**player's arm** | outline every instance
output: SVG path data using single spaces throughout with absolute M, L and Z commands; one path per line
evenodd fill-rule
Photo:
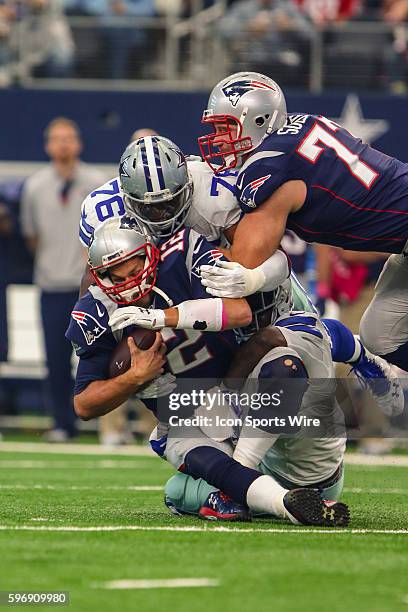
M 299 180 L 285 182 L 266 200 L 249 214 L 245 215 L 238 225 L 234 238 L 231 253 L 232 260 L 237 262 L 250 269 L 257 267 L 275 253 L 279 246 L 285 231 L 288 214 L 298 211 L 305 201 L 307 191 L 305 183 Z
M 157 333 L 155 343 L 147 350 L 138 349 L 132 337 L 128 337 L 128 344 L 131 357 L 131 364 L 129 370 L 116 378 L 105 380 L 93 380 L 84 389 L 74 396 L 74 408 L 77 415 L 83 420 L 87 420 L 105 415 L 115 409 L 141 388 L 145 384 L 163 373 L 164 368 L 166 348 L 160 335 Z M 89 359 L 80 360 L 77 376 L 81 376 L 81 363 L 86 368 L 90 368 Z
M 252 313 L 249 305 L 245 299 L 212 298 L 186 300 L 175 307 L 164 309 L 148 309 L 132 306 L 117 309 L 108 322 L 114 332 L 132 325 L 136 325 L 148 329 L 156 330 L 168 327 L 179 329 L 192 329 L 211 332 L 226 330 L 249 325 L 252 320 Z

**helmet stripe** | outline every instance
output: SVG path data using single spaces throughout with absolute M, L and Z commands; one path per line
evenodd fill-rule
M 153 190 L 152 182 L 150 176 L 150 172 L 147 155 L 145 141 L 145 139 L 142 139 L 138 142 L 140 143 L 142 160 L 146 183 L 147 189 L 147 191 L 152 192 Z
M 155 160 L 155 155 L 153 146 L 152 137 L 147 137 L 143 140 L 145 141 L 148 166 L 150 176 L 152 185 L 152 191 L 155 192 L 159 191 L 163 188 L 160 185 L 157 166 Z
M 153 143 L 153 146 L 155 161 L 157 169 L 158 177 L 161 190 L 165 189 L 165 185 L 162 167 L 159 148 L 157 143 L 157 139 L 153 137 L 152 139 Z

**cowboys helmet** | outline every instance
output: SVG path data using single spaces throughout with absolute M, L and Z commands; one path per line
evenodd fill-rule
M 284 95 L 278 84 L 267 76 L 254 72 L 238 72 L 224 79 L 215 86 L 210 95 L 207 109 L 203 112 L 202 123 L 211 124 L 213 128 L 213 132 L 198 139 L 202 156 L 216 173 L 239 166 L 242 162 L 241 157 L 257 148 L 266 136 L 280 129 L 286 121 L 286 103 Z M 215 159 L 221 160 L 220 164 L 216 165 Z
M 137 220 L 126 215 L 121 217 L 111 219 L 106 221 L 95 230 L 88 252 L 90 271 L 96 283 L 111 300 L 118 304 L 132 304 L 152 291 L 156 282 L 157 268 L 160 256 L 153 240 Z M 113 282 L 112 277 L 112 271 L 114 267 L 136 257 L 140 258 L 128 276 L 120 282 Z
M 136 141 L 128 146 L 121 157 L 119 169 L 119 177 L 127 206 L 132 210 L 132 214 L 140 221 L 148 226 L 149 230 L 160 238 L 170 237 L 184 222 L 191 204 L 192 194 L 192 180 L 189 174 L 184 156 L 180 149 L 169 139 L 158 136 L 147 136 Z

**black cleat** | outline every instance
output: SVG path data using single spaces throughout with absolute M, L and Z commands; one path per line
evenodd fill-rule
M 331 527 L 347 527 L 350 521 L 350 513 L 347 505 L 343 503 L 327 501 L 321 498 L 320 493 L 317 489 L 299 488 L 288 491 L 284 497 L 283 502 L 288 514 L 288 518 L 295 524 Z

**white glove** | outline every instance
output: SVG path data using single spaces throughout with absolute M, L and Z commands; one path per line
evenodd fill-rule
M 136 393 L 135 396 L 140 399 L 150 399 L 167 396 L 176 388 L 176 378 L 172 373 L 168 373 L 158 377 L 152 381 L 146 386 L 141 390 Z
M 112 332 L 115 332 L 123 329 L 131 325 L 135 325 L 147 329 L 155 330 L 165 327 L 165 314 L 163 310 L 157 309 L 149 309 L 132 306 L 119 308 L 111 315 L 109 322 Z
M 252 270 L 246 268 L 240 264 L 235 262 L 217 261 L 215 265 L 211 266 L 207 265 L 202 265 L 200 271 L 202 279 L 201 281 L 211 295 L 223 298 L 241 298 L 252 294 L 262 287 L 265 281 L 265 275 L 259 268 Z

